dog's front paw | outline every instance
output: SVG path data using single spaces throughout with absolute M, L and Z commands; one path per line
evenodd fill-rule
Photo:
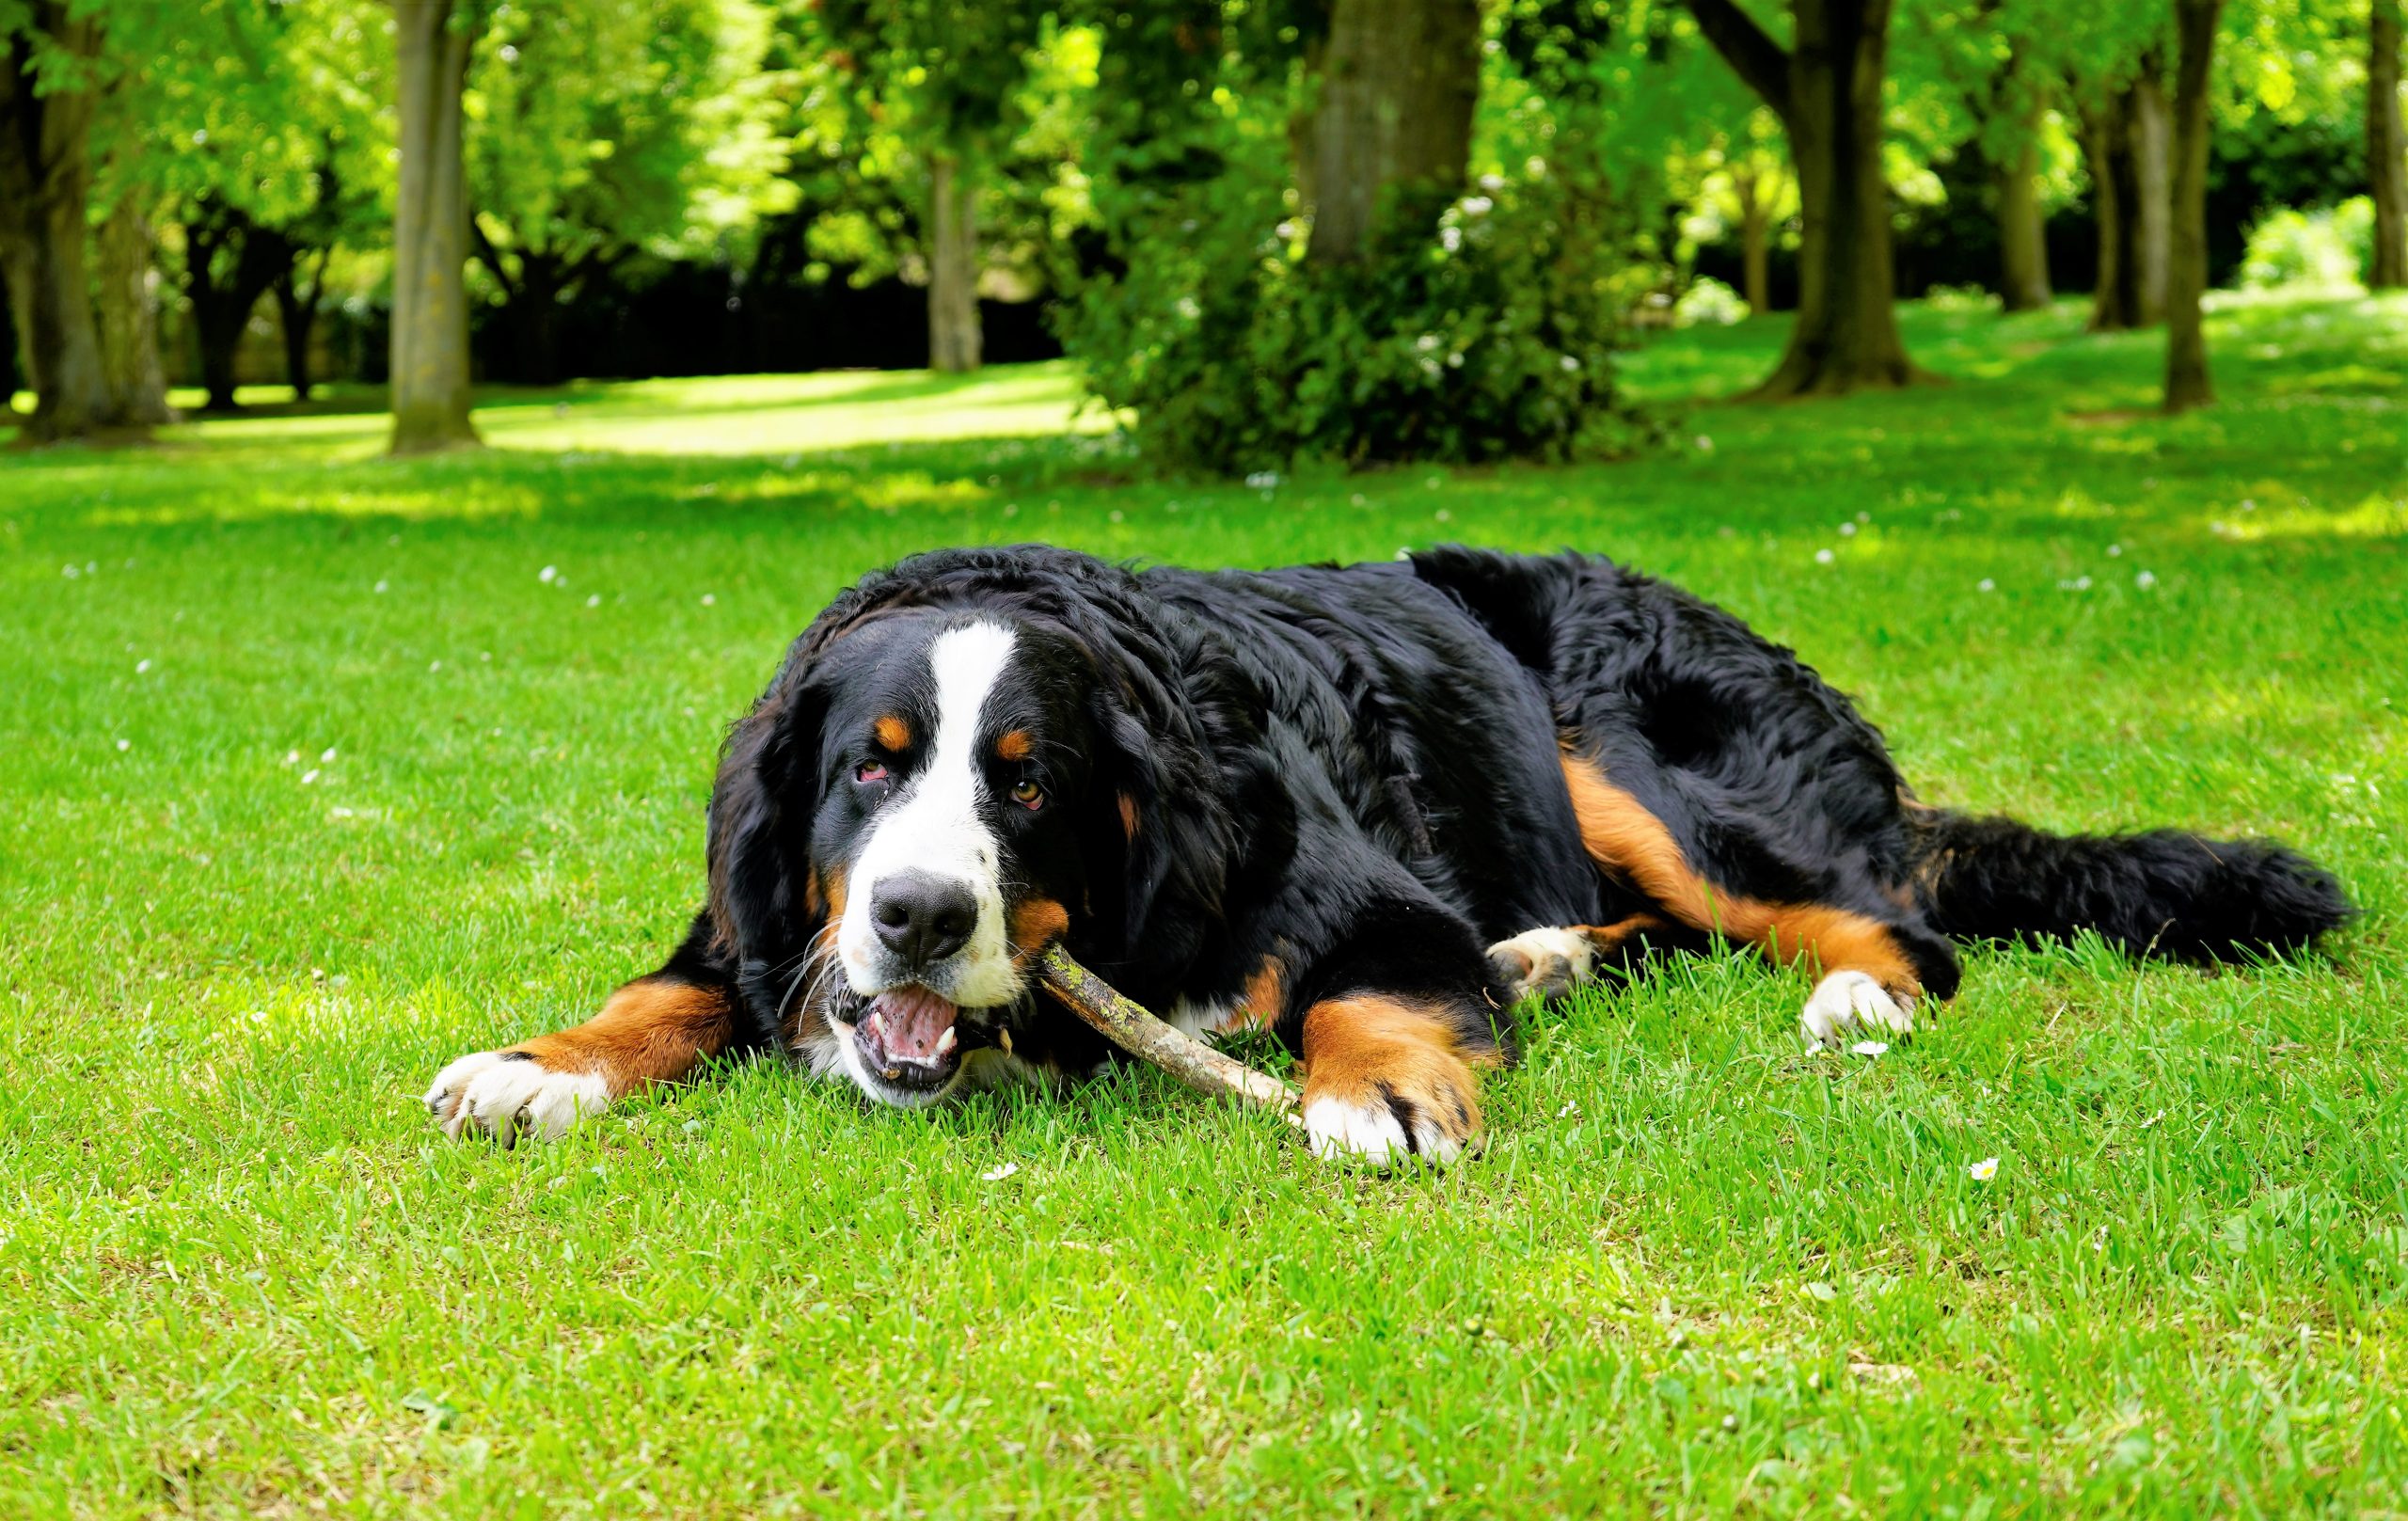
M 531 1052 L 488 1051 L 463 1056 L 441 1070 L 423 1098 L 427 1107 L 447 1135 L 480 1134 L 512 1145 L 521 1136 L 555 1140 L 579 1121 L 601 1114 L 611 1101 L 607 1081 L 595 1072 L 552 1069 Z
M 1596 950 L 1591 938 L 1572 928 L 1537 927 L 1488 947 L 1487 954 L 1494 974 L 1516 1001 L 1535 994 L 1546 1000 L 1560 998 L 1592 974 Z
M 1885 990 L 1877 979 L 1861 971 L 1841 971 L 1825 977 L 1816 987 L 1801 1012 L 1801 1033 L 1809 1047 L 1841 1050 L 1851 1035 L 1866 1032 L 1878 1036 L 1902 1038 L 1912 1035 L 1913 995 Z
M 1414 1158 L 1439 1166 L 1452 1162 L 1478 1139 L 1480 1117 L 1471 1073 L 1459 1062 L 1429 1064 L 1429 1071 L 1397 1074 L 1340 1091 L 1307 1081 L 1302 1118 L 1313 1155 L 1324 1161 L 1389 1168 Z

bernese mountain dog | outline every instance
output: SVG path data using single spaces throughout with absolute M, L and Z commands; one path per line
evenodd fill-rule
M 2130 952 L 2199 961 L 2304 946 L 2353 911 L 2333 876 L 2284 847 L 2170 832 L 2066 837 L 1916 801 L 1872 725 L 1809 667 L 1714 606 L 1601 558 L 1442 547 L 1390 562 L 1244 572 L 1130 567 L 1052 547 L 926 552 L 861 581 L 815 619 L 725 744 L 707 814 L 707 899 L 665 966 L 619 989 L 588 1022 L 446 1066 L 424 1100 L 448 1134 L 550 1137 L 641 1087 L 683 1079 L 706 1058 L 752 1050 L 786 1054 L 884 1103 L 916 1108 L 996 1080 L 1074 1078 L 1113 1057 L 1095 1032 L 1034 991 L 1037 961 L 1054 939 L 1105 979 L 1193 1034 L 1267 1030 L 1301 1062 L 1306 1130 L 1318 1155 L 1379 1164 L 1455 1158 L 1480 1133 L 1479 1071 L 1513 1060 L 1512 1009 L 1526 996 L 1557 996 L 1642 954 L 1740 943 L 1815 975 L 1801 1030 L 1819 1048 L 1909 1035 L 1916 1013 L 1958 988 L 1956 943 L 2095 932 Z

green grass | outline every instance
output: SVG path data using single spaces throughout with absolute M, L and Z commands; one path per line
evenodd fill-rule
M 360 404 L 176 429 L 143 453 L 0 456 L 0 1514 L 563 1515 L 1732 1513 L 2395 1512 L 2408 1506 L 2408 728 L 2407 301 L 2233 304 L 2210 324 L 2224 405 L 2175 422 L 2151 416 L 2159 340 L 2083 338 L 2073 309 L 2019 318 L 1910 311 L 1909 342 L 1948 388 L 1780 409 L 1687 406 L 1677 452 L 1624 466 L 1300 479 L 1275 488 L 1117 483 L 1098 442 L 1062 435 L 1074 392 L 1058 367 L 952 383 L 882 374 L 584 387 L 496 402 L 482 456 L 387 464 Z M 1981 954 L 1939 1028 L 1875 1063 L 1805 1056 L 1792 1033 L 1805 982 L 1735 959 L 1686 962 L 1529 1028 L 1527 1065 L 1492 1084 L 1487 1155 L 1441 1177 L 1360 1178 L 1317 1166 L 1279 1131 L 1136 1073 L 1064 1096 L 990 1096 L 938 1117 L 884 1111 L 765 1064 L 627 1107 L 561 1145 L 507 1152 L 438 1139 L 415 1097 L 450 1056 L 573 1022 L 665 950 L 695 901 L 711 750 L 811 611 L 855 574 L 918 547 L 1032 538 L 1196 563 L 1380 556 L 1440 539 L 1608 551 L 1722 600 L 1857 693 L 1927 797 L 2075 828 L 2164 822 L 2288 836 L 2337 866 L 2370 911 L 2325 960 L 2211 975 L 2074 950 Z M 1628 370 L 1658 398 L 1732 389 L 1766 365 L 1775 326 L 1668 338 Z

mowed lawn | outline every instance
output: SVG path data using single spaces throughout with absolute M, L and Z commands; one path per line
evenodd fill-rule
M 178 428 L 145 452 L 0 454 L 0 1514 L 902 1515 L 2234 1513 L 2408 1510 L 2408 300 L 2237 304 L 2210 325 L 2223 405 L 2176 422 L 2152 414 L 2159 337 L 2083 338 L 2075 308 L 2022 318 L 1912 310 L 1909 341 L 1947 388 L 1774 409 L 1682 404 L 1679 449 L 1630 465 L 1311 477 L 1273 486 L 1133 482 L 1057 366 L 951 383 L 895 374 L 658 383 L 496 398 L 485 454 L 398 465 L 373 458 L 381 420 L 345 407 Z M 1370 557 L 1443 540 L 1605 551 L 1723 601 L 1858 695 L 1927 799 L 2086 830 L 2167 822 L 2289 837 L 2337 869 L 2368 912 L 2323 959 L 2205 975 L 2087 949 L 1981 951 L 1940 1024 L 1877 1060 L 1807 1055 L 1794 1031 L 1808 981 L 1733 958 L 1683 962 L 1525 1025 L 1526 1064 L 1491 1084 L 1486 1155 L 1444 1175 L 1360 1176 L 1318 1165 L 1274 1121 L 1212 1105 L 1151 1073 L 905 1115 L 763 1062 L 629 1105 L 559 1145 L 506 1151 L 440 1139 L 417 1097 L 447 1059 L 576 1021 L 671 945 L 701 894 L 702 811 L 717 740 L 817 606 L 862 571 L 924 546 L 1033 539 L 1199 564 Z M 1663 338 L 1627 371 L 1659 399 L 1730 391 L 1769 362 L 1776 326 Z

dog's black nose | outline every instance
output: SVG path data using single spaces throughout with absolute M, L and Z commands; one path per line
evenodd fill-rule
M 912 971 L 931 967 L 956 953 L 966 943 L 976 923 L 977 906 L 966 885 L 920 871 L 908 871 L 888 876 L 875 888 L 870 907 L 872 922 L 881 942 Z

